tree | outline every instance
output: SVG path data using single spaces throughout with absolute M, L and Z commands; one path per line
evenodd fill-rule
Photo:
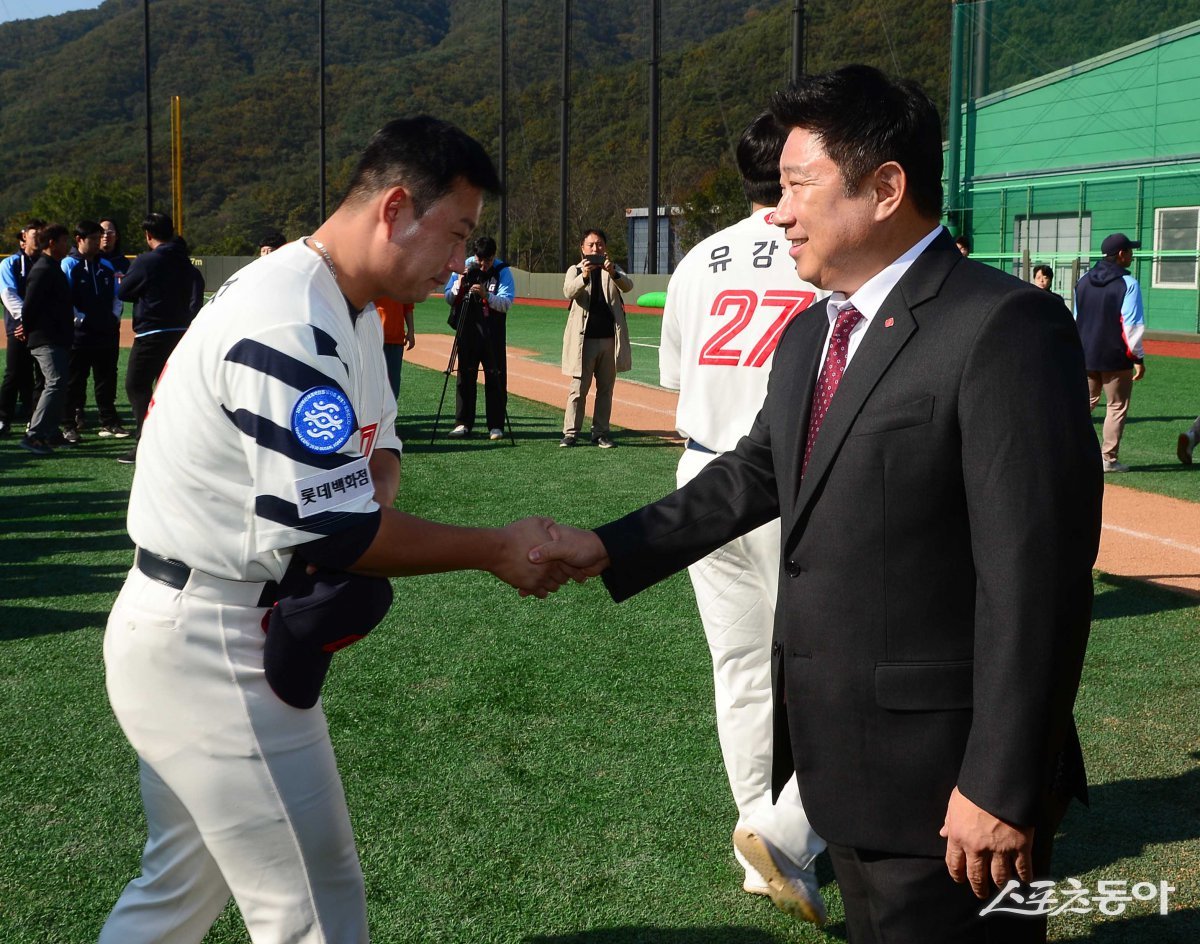
M 97 172 L 86 177 L 79 178 L 56 174 L 49 177 L 43 190 L 33 198 L 30 215 L 71 227 L 82 220 L 112 219 L 121 233 L 131 232 L 131 222 L 136 218 L 140 220 L 136 208 L 139 196 L 134 190 L 115 179 L 105 178 Z

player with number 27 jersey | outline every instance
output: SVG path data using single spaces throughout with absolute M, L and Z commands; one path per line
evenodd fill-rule
M 681 391 L 675 423 L 680 434 L 717 453 L 731 451 L 749 429 L 766 394 L 769 371 L 778 340 L 790 320 L 814 302 L 818 290 L 799 280 L 785 240 L 771 221 L 772 209 L 760 209 L 745 219 L 705 239 L 684 256 L 671 280 L 662 322 L 660 349 L 660 385 Z

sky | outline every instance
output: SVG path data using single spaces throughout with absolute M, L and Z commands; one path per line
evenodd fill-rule
M 81 9 L 94 9 L 100 5 L 101 0 L 0 0 L 0 22 L 18 19 L 29 19 L 43 17 Z

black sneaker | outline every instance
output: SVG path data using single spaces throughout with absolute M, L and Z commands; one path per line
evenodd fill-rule
M 10 435 L 12 431 L 12 424 L 6 420 L 0 420 L 0 437 L 6 437 Z
M 136 461 L 137 449 L 135 448 L 118 457 L 116 461 L 121 464 L 133 465 Z
M 54 450 L 45 440 L 39 437 L 26 434 L 18 443 L 21 448 L 35 455 L 42 456 L 48 456 L 53 454 Z
M 81 439 L 79 432 L 73 427 L 66 427 L 61 430 L 61 435 L 64 443 L 68 445 L 75 445 L 79 443 Z
M 568 434 L 563 436 L 559 444 L 560 448 L 573 447 L 576 445 L 576 436 L 572 434 Z
M 607 436 L 603 435 L 599 435 L 592 440 L 593 444 L 601 448 L 606 449 L 615 448 L 615 443 Z
M 98 436 L 102 438 L 121 438 L 119 439 L 129 438 L 130 432 L 118 423 L 103 425 L 98 430 Z

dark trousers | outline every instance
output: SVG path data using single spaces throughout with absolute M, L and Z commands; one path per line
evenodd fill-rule
M 980 913 L 999 892 L 993 887 L 987 899 L 976 898 L 969 884 L 956 884 L 950 876 L 943 857 L 896 855 L 830 844 L 828 849 L 844 902 L 848 944 L 1041 944 L 1046 941 L 1047 927 L 1046 917 L 993 913 L 981 918 Z M 1049 878 L 1053 837 L 1062 812 L 1055 810 L 1044 827 L 1035 830 L 1033 857 L 1034 878 Z
M 113 344 L 108 346 L 79 347 L 71 349 L 65 423 L 78 425 L 86 406 L 87 394 L 87 381 L 90 373 L 93 380 L 94 393 L 101 426 L 117 426 L 120 422 L 115 404 L 119 347 L 115 338 Z
M 507 398 L 506 341 L 506 314 L 494 312 L 481 319 L 475 312 L 470 315 L 459 333 L 456 391 L 456 423 L 472 428 L 475 422 L 478 372 L 481 366 L 484 371 L 486 423 L 488 429 L 503 429 L 505 425 Z
M 35 363 L 26 342 L 8 336 L 5 357 L 5 370 L 3 380 L 0 384 L 0 421 L 13 422 L 17 419 L 18 400 L 23 404 L 22 418 L 29 418 L 32 414 L 35 401 L 33 393 Z
M 135 422 L 135 438 L 139 438 L 153 393 L 153 386 L 161 373 L 170 355 L 183 336 L 183 331 L 169 331 L 135 338 L 128 361 L 125 387 Z

